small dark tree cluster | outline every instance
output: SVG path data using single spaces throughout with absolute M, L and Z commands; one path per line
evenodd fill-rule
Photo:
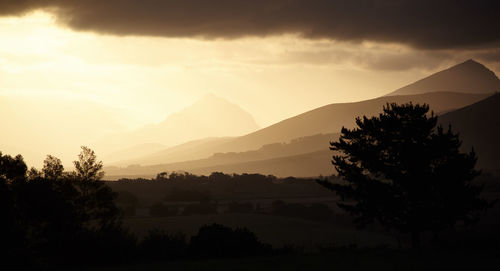
M 119 210 L 115 204 L 115 200 L 125 206 L 134 206 L 138 204 L 138 200 L 133 194 L 121 192 L 121 196 L 117 199 L 116 194 L 99 179 L 103 176 L 102 163 L 97 161 L 94 152 L 87 148 L 83 148 L 76 165 L 76 172 L 65 172 L 60 160 L 52 156 L 48 156 L 41 171 L 34 169 L 28 170 L 21 155 L 14 157 L 0 154 L 0 211 L 3 219 L 0 225 L 0 259 L 5 266 L 15 266 L 19 269 L 49 270 L 86 265 L 109 263 L 120 263 L 155 260 L 162 261 L 183 258 L 242 256 L 261 255 L 273 252 L 271 246 L 260 242 L 254 234 L 246 229 L 234 229 L 216 224 L 202 227 L 199 232 L 188 241 L 184 234 L 170 234 L 160 230 L 152 230 L 141 240 L 121 227 L 121 218 Z M 185 213 L 215 212 L 214 206 L 199 206 L 195 204 L 186 208 Z M 175 179 L 182 178 L 175 175 Z
M 65 173 L 60 160 L 52 156 L 48 156 L 41 171 L 34 169 L 28 171 L 21 155 L 14 157 L 0 154 L 0 205 L 2 217 L 0 232 L 2 242 L 0 243 L 1 257 L 8 261 L 18 260 L 27 267 L 33 265 L 40 267 L 53 264 L 75 261 L 79 258 L 100 250 L 104 246 L 96 246 L 88 241 L 93 239 L 105 242 L 110 246 L 114 244 L 112 239 L 118 240 L 124 240 L 124 233 L 120 227 L 119 218 L 120 213 L 114 202 L 115 193 L 98 179 L 103 175 L 100 167 L 90 161 L 95 160 L 95 155 L 80 156 L 80 162 L 87 164 L 75 173 Z M 87 153 L 84 147 L 82 153 Z M 81 254 L 74 252 L 81 250 Z

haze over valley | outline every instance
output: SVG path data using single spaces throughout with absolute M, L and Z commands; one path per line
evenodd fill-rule
M 388 103 L 428 103 L 435 114 L 447 116 L 446 123 L 462 122 L 462 118 L 454 117 L 454 111 L 488 98 L 500 89 L 500 81 L 494 73 L 483 65 L 473 60 L 468 60 L 455 66 L 417 81 L 382 97 L 360 102 L 327 105 L 287 119 L 254 132 L 239 137 L 231 138 L 208 139 L 204 141 L 188 142 L 178 147 L 168 148 L 146 155 L 139 155 L 134 159 L 125 159 L 115 164 L 121 167 L 108 167 L 107 171 L 110 178 L 124 177 L 128 175 L 136 177 L 151 177 L 162 171 L 186 171 L 198 174 L 209 174 L 215 171 L 230 173 L 262 173 L 284 177 L 289 176 L 312 177 L 322 175 L 329 175 L 334 173 L 328 158 L 331 154 L 328 148 L 330 141 L 335 141 L 338 137 L 338 133 L 342 127 L 352 128 L 356 117 L 377 115 L 382 107 Z M 490 156 L 478 164 L 488 165 L 490 170 L 497 169 L 496 158 Z M 495 147 L 494 131 L 490 140 L 475 143 Z M 466 134 L 473 131 L 465 128 L 456 130 Z M 496 116 L 496 110 L 492 106 L 490 116 Z M 469 91 L 464 86 L 465 82 L 474 88 Z M 470 148 L 473 142 L 465 142 L 464 147 Z M 448 78 L 460 78 L 461 84 Z M 480 154 L 490 147 L 483 150 L 477 150 Z M 485 109 L 482 114 L 487 114 Z

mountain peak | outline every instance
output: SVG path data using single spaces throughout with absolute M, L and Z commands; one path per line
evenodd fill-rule
M 476 61 L 472 59 L 469 59 L 464 62 L 460 64 L 457 65 L 465 64 L 470 65 L 470 64 L 474 65 L 478 65 L 477 64 L 484 66 L 483 65 Z
M 468 69 L 475 70 L 478 72 L 485 72 L 492 73 L 496 78 L 496 75 L 484 65 L 472 59 L 469 59 L 464 62 L 451 67 L 447 70 L 453 70 Z
M 500 80 L 495 74 L 495 73 L 482 64 L 472 59 L 466 61 L 439 72 L 433 74 L 427 77 L 393 92 L 387 95 L 405 95 L 420 94 L 430 92 L 450 92 L 473 93 L 492 93 L 500 90 Z
M 172 140 L 156 141 L 165 144 L 170 143 L 169 145 L 179 144 L 191 140 L 207 137 L 237 136 L 253 132 L 259 128 L 251 114 L 244 110 L 239 106 L 211 93 L 207 93 L 201 98 L 189 106 L 179 111 L 168 116 L 165 120 L 161 122 L 157 128 L 161 130 L 156 134 L 168 134 L 174 131 L 179 131 L 179 138 L 174 138 L 173 134 L 168 136 Z M 162 138 L 167 139 L 166 135 Z

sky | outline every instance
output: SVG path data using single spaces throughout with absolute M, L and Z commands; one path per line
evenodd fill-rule
M 238 105 L 253 115 L 257 123 L 262 127 L 329 103 L 357 101 L 378 97 L 439 70 L 472 58 L 500 74 L 500 36 L 499 3 L 495 1 L 418 1 L 393 0 L 376 1 L 276 0 L 272 1 L 216 0 L 211 1 L 199 0 L 110 0 L 106 1 L 48 0 L 0 0 L 0 96 L 16 99 L 45 100 L 54 103 L 86 104 L 105 109 L 116 122 L 116 131 L 136 128 L 146 124 L 159 122 L 209 93 L 222 97 Z M 28 105 L 21 114 L 43 122 Z

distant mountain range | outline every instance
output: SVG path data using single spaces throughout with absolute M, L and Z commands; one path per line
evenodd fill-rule
M 386 103 L 404 103 L 408 102 L 429 104 L 434 112 L 443 116 L 443 121 L 451 122 L 460 131 L 479 124 L 472 119 L 468 122 L 466 117 L 458 117 L 456 110 L 486 99 L 500 86 L 500 81 L 492 71 L 472 60 L 470 60 L 420 80 L 415 83 L 391 93 L 393 95 L 355 103 L 332 104 L 312 110 L 243 136 L 231 138 L 216 138 L 186 143 L 182 145 L 118 163 L 117 165 L 134 165 L 129 167 L 106 167 L 108 179 L 120 176 L 152 176 L 161 171 L 172 171 L 183 170 L 198 174 L 206 174 L 216 171 L 231 173 L 256 172 L 281 176 L 309 176 L 328 175 L 334 172 L 330 162 L 331 151 L 328 150 L 329 140 L 336 140 L 342 126 L 353 127 L 355 118 L 362 115 L 371 116 L 379 114 Z M 464 147 L 478 140 L 481 132 L 463 132 L 465 142 Z M 490 156 L 485 155 L 484 159 L 480 158 L 480 164 L 489 166 Z M 491 116 L 499 116 L 494 112 L 495 108 L 490 108 Z M 482 145 L 496 144 L 484 141 Z M 487 151 L 477 148 L 479 154 Z M 478 118 L 487 112 L 477 113 Z M 412 95 L 401 95 L 408 92 Z
M 489 94 L 471 94 L 443 92 L 414 95 L 393 96 L 374 99 L 361 102 L 351 103 L 332 104 L 318 108 L 280 122 L 244 136 L 197 144 L 190 152 L 190 159 L 186 159 L 186 150 L 174 151 L 170 149 L 122 162 L 117 165 L 127 165 L 132 164 L 149 165 L 207 158 L 215 153 L 240 152 L 256 150 L 267 144 L 278 143 L 287 143 L 292 140 L 317 134 L 325 134 L 338 133 L 343 126 L 354 127 L 356 117 L 365 115 L 371 116 L 379 113 L 384 105 L 388 103 L 404 103 L 412 101 L 416 103 L 428 103 L 436 113 L 447 112 L 467 105 L 486 98 Z M 314 150 L 323 149 L 328 141 L 322 141 Z
M 239 136 L 260 129 L 251 115 L 238 106 L 212 94 L 208 94 L 190 106 L 176 113 L 170 115 L 163 121 L 157 124 L 148 125 L 128 133 L 121 133 L 110 136 L 100 141 L 95 144 L 98 150 L 116 150 L 106 154 L 107 161 L 128 160 L 131 156 L 122 156 L 123 152 L 123 146 L 140 146 L 146 144 L 159 146 L 164 145 L 163 147 L 152 149 L 150 153 L 164 149 L 167 146 L 175 146 L 190 141 L 213 137 Z M 139 152 L 136 157 L 146 154 Z

